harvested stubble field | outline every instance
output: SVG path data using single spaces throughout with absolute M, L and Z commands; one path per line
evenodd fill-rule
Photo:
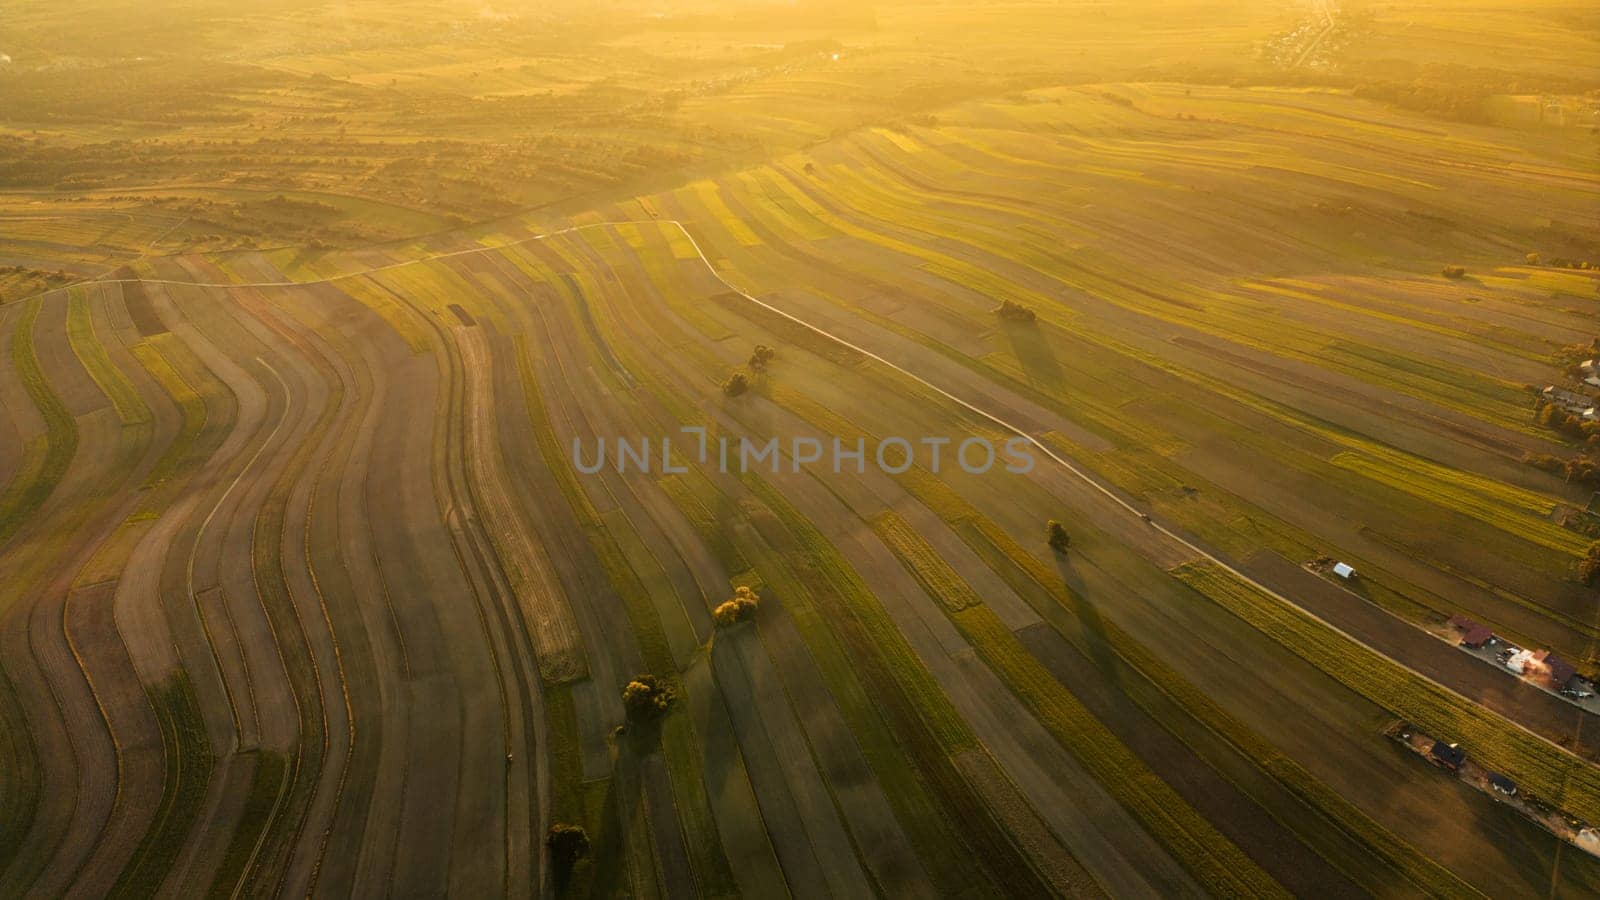
M 1044 5 L 1006 4 L 1013 28 L 985 35 L 1003 77 L 976 79 L 962 34 L 996 17 L 957 3 L 883 7 L 869 28 L 846 6 L 825 4 L 829 33 L 788 26 L 775 46 L 701 22 L 635 25 L 601 41 L 580 16 L 587 53 L 457 21 L 458 42 L 354 39 L 380 20 L 329 18 L 325 40 L 296 46 L 287 12 L 208 22 L 205 41 L 241 45 L 189 120 L 156 105 L 129 119 L 67 119 L 39 104 L 48 69 L 13 73 L 15 142 L 0 214 L 0 300 L 0 896 L 376 895 L 537 896 L 1595 896 L 1600 862 L 1394 748 L 1381 728 L 1400 717 L 1452 740 L 1538 797 L 1600 824 L 1600 741 L 1579 708 L 1439 665 L 1424 628 L 1461 613 L 1593 671 L 1600 662 L 1600 608 L 1578 565 L 1600 530 L 1582 511 L 1592 488 L 1526 462 L 1584 448 L 1536 419 L 1532 386 L 1561 381 L 1596 333 L 1600 272 L 1547 261 L 1592 250 L 1600 177 L 1572 129 L 1503 127 L 1426 109 L 1433 69 L 1404 97 L 1330 76 L 1197 76 L 1300 20 L 1271 4 L 1181 5 L 1160 36 L 1126 37 L 1142 12 L 1098 7 L 1069 41 Z M 434 182 L 402 150 L 472 116 L 543 115 L 533 140 L 502 120 L 471 141 L 431 147 Z M 1468 59 L 1474 42 L 1416 3 L 1432 60 Z M 1301 564 L 1324 556 L 1353 563 L 1360 578 L 1309 597 Z M 1387 59 L 1403 26 L 1377 10 L 1348 52 Z M 85 167 L 142 133 L 127 172 L 98 188 Z M 624 686 L 649 673 L 672 693 L 664 712 L 640 713 Z M 223 154 L 260 180 L 170 180 Z M 1093 79 L 1028 63 L 1079 46 Z M 574 863 L 548 838 L 556 825 L 581 827 L 588 847 Z M 320 149 L 301 161 L 275 137 L 238 141 L 258 131 L 297 135 Z M 946 66 L 949 83 L 904 82 L 911 64 Z M 717 610 L 743 586 L 760 600 L 735 620 Z M 971 441 L 1001 450 L 981 473 L 964 464 Z M 137 70 L 155 86 L 177 77 L 171 60 Z M 1571 47 L 1530 70 L 1579 69 Z M 1149 66 L 1111 65 L 1138 46 Z M 835 440 L 863 455 L 835 465 Z M 1485 8 L 1471 27 L 1505 26 Z

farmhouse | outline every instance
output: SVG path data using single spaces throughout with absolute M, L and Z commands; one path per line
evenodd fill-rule
M 1457 770 L 1465 760 L 1466 756 L 1465 751 L 1457 744 L 1446 744 L 1440 740 L 1436 740 L 1429 752 L 1429 757 L 1437 764 L 1452 770 Z

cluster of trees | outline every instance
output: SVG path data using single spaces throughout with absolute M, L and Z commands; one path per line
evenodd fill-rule
M 1527 264 L 1533 266 L 1547 265 L 1551 267 L 1584 270 L 1595 268 L 1588 260 L 1580 260 L 1564 257 L 1551 257 L 1548 262 L 1544 261 L 1541 254 L 1537 252 L 1529 252 L 1526 256 Z
M 1589 443 L 1600 443 L 1600 422 L 1587 421 L 1570 413 L 1555 403 L 1544 403 L 1539 410 L 1537 417 L 1538 423 L 1568 438 Z
M 1600 587 L 1600 541 L 1596 541 L 1589 546 L 1586 556 L 1580 561 L 1579 568 L 1580 577 L 1583 583 L 1591 587 Z
M 776 350 L 763 344 L 756 344 L 748 363 L 749 368 L 756 372 L 764 372 L 768 364 L 776 355 Z
M 729 397 L 737 397 L 747 392 L 750 386 L 750 377 L 744 370 L 734 370 L 722 384 L 722 392 Z M 752 372 L 759 373 L 765 372 L 769 364 L 776 356 L 776 352 L 773 348 L 763 344 L 757 344 L 747 362 L 747 366 Z
M 623 688 L 622 697 L 625 710 L 630 719 L 640 722 L 652 721 L 665 713 L 676 699 L 676 694 L 664 680 L 649 674 L 638 675 Z
M 1036 320 L 1036 313 L 1031 308 L 1009 299 L 1003 299 L 1000 305 L 994 309 L 994 313 L 1004 320 L 1018 322 L 1028 323 Z
M 1358 84 L 1352 89 L 1355 96 L 1387 103 L 1405 109 L 1459 121 L 1482 122 L 1487 120 L 1484 107 L 1485 102 L 1494 92 L 1491 88 L 1475 84 L 1454 84 L 1418 80 L 1409 82 L 1369 82 Z
M 1600 464 L 1585 455 L 1565 460 L 1559 457 L 1548 455 L 1529 455 L 1525 460 L 1531 465 L 1542 470 L 1563 477 L 1567 482 L 1600 489 Z
M 716 627 L 730 627 L 753 617 L 759 605 L 759 595 L 752 589 L 746 586 L 741 586 L 736 589 L 734 597 L 716 607 L 713 614 Z
M 57 270 L 43 270 L 20 266 L 0 265 L 0 301 L 30 296 L 48 291 L 75 281 L 75 276 L 65 271 Z
M 1047 538 L 1050 548 L 1059 553 L 1066 553 L 1070 546 L 1071 540 L 1070 536 L 1060 522 L 1055 520 L 1049 520 L 1047 524 Z

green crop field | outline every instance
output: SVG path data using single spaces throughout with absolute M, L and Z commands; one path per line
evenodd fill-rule
M 0 896 L 820 897 L 1583 897 L 1600 895 L 1600 706 L 1591 695 L 1600 666 L 1600 248 L 1600 18 L 1580 2 L 937 0 L 765 0 L 114 4 L 25 0 L 0 9 Z M 1401 721 L 1467 753 L 1459 774 L 1406 751 L 1387 735 Z M 1459 616 L 1495 632 L 1489 651 L 1463 653 Z M 1519 675 L 1492 658 L 1508 644 L 1542 653 Z M 1488 788 L 1489 771 L 1516 781 L 1514 799 Z

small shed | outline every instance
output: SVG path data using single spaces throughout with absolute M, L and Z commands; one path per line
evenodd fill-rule
M 1355 577 L 1355 570 L 1350 566 L 1343 562 L 1337 562 L 1333 567 L 1333 572 L 1340 577 L 1347 580 Z
M 1489 627 L 1482 625 L 1476 625 L 1467 631 L 1460 640 L 1461 646 L 1477 649 L 1482 647 L 1493 638 L 1493 633 Z
M 1506 796 L 1515 796 L 1518 792 L 1517 786 L 1509 779 L 1503 775 L 1491 772 L 1487 774 L 1487 783 L 1497 792 Z

